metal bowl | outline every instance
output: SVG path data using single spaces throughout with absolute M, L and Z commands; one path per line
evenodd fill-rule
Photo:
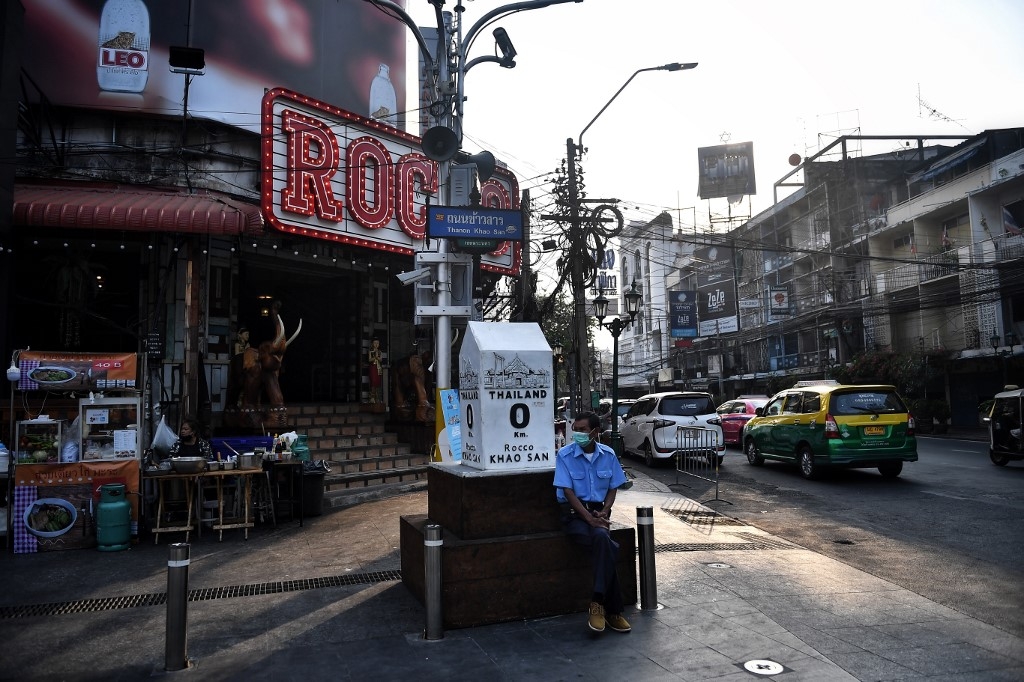
M 207 466 L 207 459 L 200 457 L 178 457 L 171 459 L 173 470 L 178 473 L 183 473 L 194 474 L 204 472 Z

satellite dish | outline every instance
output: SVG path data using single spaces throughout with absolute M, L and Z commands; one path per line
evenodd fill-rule
M 790 155 L 788 160 L 790 165 L 796 167 L 794 166 L 799 166 L 802 160 L 799 154 L 793 153 L 795 154 Z

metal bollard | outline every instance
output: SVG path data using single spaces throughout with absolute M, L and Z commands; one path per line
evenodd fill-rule
M 186 653 L 187 639 L 187 617 L 188 573 L 190 545 L 186 543 L 174 543 L 169 546 L 167 593 L 167 604 L 165 654 L 165 670 L 171 672 L 181 670 L 190 666 Z
M 656 610 L 658 606 L 657 595 L 654 541 L 653 508 L 649 507 L 637 507 L 637 520 L 639 552 L 641 610 Z
M 430 640 L 443 639 L 442 579 L 442 527 L 438 524 L 427 524 L 424 529 L 424 557 L 426 622 L 425 639 Z

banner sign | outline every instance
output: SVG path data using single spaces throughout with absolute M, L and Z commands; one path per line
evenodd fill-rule
M 25 350 L 19 354 L 19 367 L 22 376 L 18 384 L 19 390 L 82 391 L 98 390 L 137 390 L 138 368 L 137 353 L 91 353 L 35 351 Z
M 96 543 L 95 524 L 89 520 L 89 515 L 95 515 L 100 499 L 100 487 L 105 484 L 118 483 L 125 484 L 126 498 L 131 507 L 131 525 L 133 537 L 138 535 L 140 471 L 138 460 L 105 462 L 83 462 L 68 464 L 19 464 L 15 466 L 14 501 L 11 514 L 15 553 L 29 553 L 94 547 Z
M 261 100 L 268 87 L 287 87 L 352 111 L 397 124 L 400 112 L 417 110 L 406 104 L 406 59 L 408 26 L 370 3 L 353 0 L 220 0 L 201 2 L 158 0 L 125 3 L 117 0 L 20 0 L 24 8 L 23 62 L 36 86 L 26 91 L 31 100 L 43 92 L 50 103 L 74 107 L 140 111 L 161 115 L 181 117 L 187 75 L 169 70 L 170 46 L 190 45 L 205 51 L 203 75 L 191 76 L 186 99 L 189 118 L 212 119 L 257 133 Z
M 698 193 L 701 199 L 705 199 L 756 194 L 753 154 L 753 142 L 743 142 L 702 148 L 698 148 L 699 176 Z
M 672 338 L 693 338 L 697 336 L 698 329 L 697 320 L 697 291 L 674 290 L 669 292 L 670 329 Z
M 700 326 L 700 336 L 738 330 L 737 303 L 736 295 L 734 249 L 723 245 L 713 245 L 694 249 L 694 267 L 698 286 L 697 297 Z
M 772 315 L 790 315 L 790 295 L 788 286 L 769 286 L 769 313 Z
M 263 100 L 262 159 L 262 211 L 267 222 L 278 231 L 410 255 L 423 249 L 428 227 L 428 201 L 439 193 L 439 164 L 423 155 L 419 138 L 386 125 L 291 91 L 280 88 L 268 91 Z M 481 210 L 519 211 L 519 193 L 517 178 L 506 168 L 497 167 L 492 177 L 480 186 Z M 519 274 L 521 246 L 504 240 L 481 258 L 481 268 L 506 275 Z
M 444 432 L 439 441 L 441 458 L 437 460 L 452 463 L 461 463 L 462 455 L 461 422 L 460 418 L 459 393 L 457 389 L 444 389 L 439 391 L 442 409 L 441 413 L 444 420 Z

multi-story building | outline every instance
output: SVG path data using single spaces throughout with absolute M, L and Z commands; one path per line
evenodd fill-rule
M 871 353 L 895 352 L 923 365 L 921 385 L 903 389 L 949 400 L 954 425 L 977 424 L 977 404 L 1008 383 L 1020 383 L 1024 306 L 1024 129 L 992 130 L 973 137 L 849 136 L 840 138 L 777 182 L 774 190 L 791 189 L 792 193 L 729 232 L 698 235 L 673 234 L 671 218 L 666 214 L 649 223 L 632 223 L 622 235 L 622 287 L 634 279 L 644 288 L 644 310 L 638 323 L 620 338 L 620 387 L 625 393 L 686 386 L 710 391 L 723 398 L 742 393 L 768 393 L 797 379 L 832 376 L 855 359 Z M 670 335 L 665 308 L 666 292 L 682 289 L 697 292 L 701 316 L 699 337 L 681 342 Z M 890 150 L 865 152 L 882 144 Z

